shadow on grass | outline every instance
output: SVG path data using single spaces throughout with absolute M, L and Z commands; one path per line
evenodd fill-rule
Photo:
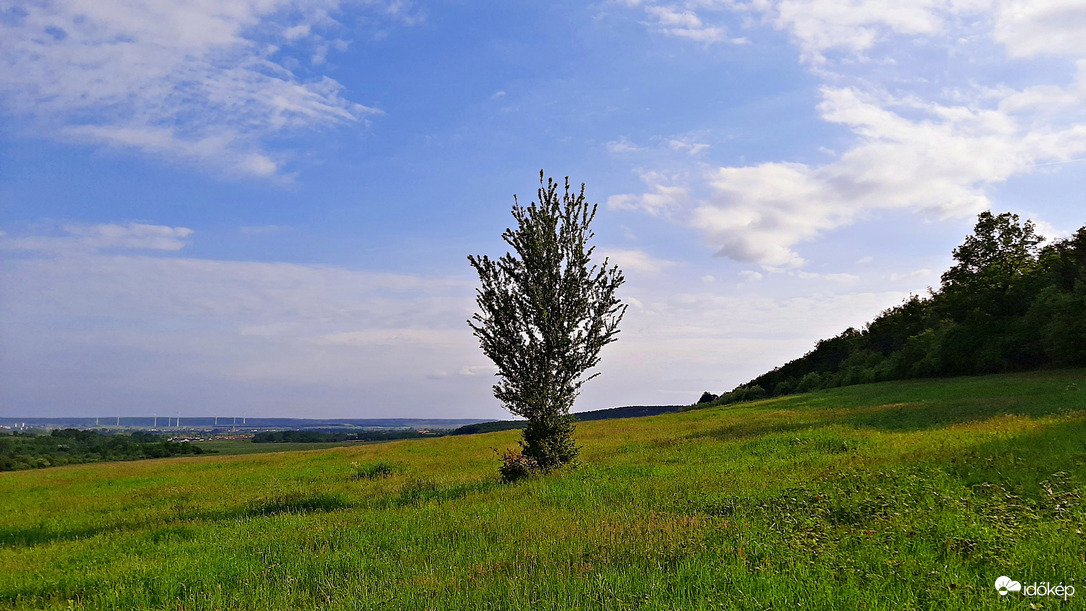
M 1079 489 L 1086 489 L 1086 414 L 1049 423 L 1039 428 L 1015 434 L 1011 437 L 983 443 L 969 448 L 950 451 L 933 456 L 928 462 L 941 465 L 944 470 L 968 486 L 983 485 L 989 483 L 1011 486 L 1020 490 L 1025 494 L 1041 497 L 1050 493 L 1045 482 L 1052 475 L 1063 472 Z
M 226 518 L 247 516 L 252 517 L 295 513 L 326 512 L 354 507 L 343 495 L 325 492 L 310 492 L 294 491 L 273 496 L 250 503 L 246 509 Z
M 774 406 L 798 413 L 793 421 L 783 421 L 765 417 L 756 411 L 751 414 L 751 421 L 732 424 L 688 435 L 689 440 L 708 438 L 724 441 L 740 440 L 767 434 L 792 432 L 836 425 L 896 432 L 917 432 L 1009 415 L 1039 417 L 1070 413 L 1086 409 L 1086 393 L 1069 391 L 1037 397 L 1025 396 L 964 396 L 936 397 L 917 401 L 909 387 L 898 388 L 891 386 L 874 385 L 871 389 L 856 387 L 811 393 Z
M 157 532 L 175 528 L 177 524 L 196 521 L 217 522 L 292 514 L 327 512 L 364 506 L 379 509 L 398 507 L 416 506 L 432 502 L 444 502 L 462 498 L 471 494 L 486 492 L 502 485 L 496 479 L 448 486 L 442 486 L 430 479 L 412 479 L 404 484 L 397 494 L 374 499 L 361 503 L 355 503 L 339 493 L 316 491 L 291 491 L 256 499 L 239 506 L 207 510 L 178 507 L 171 513 L 132 521 L 81 527 L 59 527 L 43 523 L 33 526 L 0 526 L 0 547 L 30 547 L 58 542 L 85 539 L 108 533 L 150 530 L 152 540 Z
M 60 528 L 44 523 L 32 526 L 0 526 L 0 547 L 29 547 L 57 542 L 91 538 L 105 533 L 130 532 L 153 528 L 152 539 L 155 532 L 174 527 L 177 523 L 198 521 L 216 522 L 290 514 L 332 511 L 351 508 L 355 505 L 338 493 L 295 491 L 264 497 L 239 506 L 217 509 L 191 509 L 184 507 L 177 508 L 171 513 L 137 520 L 90 526 Z
M 809 429 L 823 426 L 829 422 L 817 421 L 792 422 L 791 423 L 767 422 L 741 423 L 698 432 L 687 435 L 683 439 L 694 441 L 708 439 L 714 439 L 720 441 L 736 441 L 745 440 L 773 433 L 783 433 Z M 669 440 L 662 440 L 654 443 L 658 446 L 675 445 Z
M 840 472 L 820 480 L 807 482 L 766 496 L 757 493 L 733 495 L 707 495 L 692 505 L 696 511 L 727 517 L 745 511 L 749 514 L 760 513 L 775 519 L 792 520 L 793 515 L 821 516 L 833 525 L 856 525 L 868 523 L 906 509 L 932 510 L 951 504 L 992 524 L 1001 524 L 1008 533 L 1023 523 L 1036 520 L 1081 521 L 1086 513 L 1086 414 L 1048 423 L 1036 429 L 1024 430 L 996 440 L 914 456 L 899 464 L 881 464 L 878 471 Z M 762 443 L 759 438 L 749 443 Z
M 390 503 L 383 504 L 399 507 L 416 506 L 430 502 L 443 502 L 462 498 L 470 494 L 486 492 L 494 489 L 501 485 L 499 481 L 493 480 L 461 484 L 447 487 L 438 486 L 432 479 L 416 479 L 406 482 L 403 486 L 398 496 L 390 499 Z

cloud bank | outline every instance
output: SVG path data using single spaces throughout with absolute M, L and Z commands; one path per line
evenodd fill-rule
M 0 91 L 7 113 L 29 120 L 34 129 L 60 139 L 129 149 L 170 160 L 177 160 L 229 174 L 265 177 L 281 174 L 285 158 L 268 150 L 267 139 L 304 130 L 356 123 L 381 111 L 344 98 L 340 82 L 320 74 L 303 79 L 296 74 L 298 61 L 286 51 L 310 52 L 312 65 L 320 65 L 329 48 L 346 46 L 346 41 L 321 35 L 337 26 L 332 16 L 340 9 L 340 0 L 241 0 L 164 2 L 152 0 L 47 0 L 31 3 L 6 3 L 0 13 Z M 387 19 L 411 20 L 400 2 L 385 4 L 372 2 L 364 5 Z
M 816 110 L 823 121 L 840 126 L 852 135 L 852 144 L 828 163 L 818 164 L 784 159 L 743 166 L 713 166 L 698 161 L 680 175 L 641 170 L 646 191 L 613 196 L 608 203 L 614 209 L 637 209 L 695 229 L 718 256 L 772 268 L 800 267 L 806 262 L 796 248 L 833 230 L 896 209 L 934 219 L 967 218 L 992 205 L 988 191 L 995 185 L 1043 166 L 1077 160 L 1086 151 L 1086 8 L 1081 3 L 1058 0 L 1038 2 L 931 1 L 901 4 L 867 1 L 844 4 L 830 0 L 756 0 L 750 3 L 692 2 L 687 10 L 729 11 L 788 32 L 805 63 L 824 80 Z M 1066 64 L 1075 77 L 1070 81 L 1008 85 L 980 67 L 971 69 L 972 51 L 997 52 L 1001 49 L 1008 57 Z M 910 71 L 910 53 L 941 40 L 952 40 L 951 68 L 971 72 L 969 84 Z
M 473 307 L 468 279 L 381 273 L 316 265 L 212 260 L 177 256 L 192 233 L 189 229 L 140 224 L 67 226 L 55 236 L 2 236 L 3 250 L 19 252 L 0 265 L 0 346 L 0 414 L 109 413 L 218 413 L 335 416 L 425 414 L 454 417 L 498 412 L 496 404 L 476 405 L 488 395 L 490 378 L 482 374 L 486 365 L 465 322 Z M 425 407 L 443 398 L 446 411 Z M 463 372 L 439 379 L 446 371 Z

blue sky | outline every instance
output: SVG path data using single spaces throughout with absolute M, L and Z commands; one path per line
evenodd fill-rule
M 467 254 L 501 255 L 514 192 L 526 203 L 535 193 L 538 171 L 587 183 L 587 196 L 601 205 L 595 226 L 599 251 L 624 268 L 629 309 L 619 341 L 604 350 L 599 378 L 587 384 L 576 409 L 693 402 L 702 390 L 725 391 L 936 283 L 978 212 L 989 208 L 1029 216 L 1052 238 L 1086 225 L 1086 6 L 1079 0 L 925 0 L 903 4 L 870 0 L 622 1 L 579 3 L 237 0 L 199 1 L 43 0 L 0 5 L 0 415 L 220 415 L 328 417 L 500 417 L 503 412 L 490 393 L 494 373 L 467 328 L 476 283 Z

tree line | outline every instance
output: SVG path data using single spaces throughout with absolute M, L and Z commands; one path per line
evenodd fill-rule
M 849 328 L 834 338 L 819 341 L 809 353 L 718 396 L 705 392 L 698 404 L 725 404 L 841 386 L 900 379 L 982 374 L 1043 368 L 1086 366 L 1086 225 L 1068 238 L 1045 243 L 1032 222 L 1010 213 L 996 214 L 981 212 L 971 235 L 953 251 L 955 264 L 941 276 L 941 285 L 924 296 L 912 295 L 900 305 L 884 311 L 862 329 Z
M 0 436 L 0 471 L 10 471 L 95 462 L 116 461 L 203 454 L 209 452 L 194 444 L 170 442 L 163 436 L 140 432 L 129 434 L 101 434 L 95 431 L 71 429 L 56 429 L 47 434 L 17 432 Z
M 339 433 L 315 431 L 291 430 L 271 431 L 256 433 L 252 439 L 252 443 L 312 443 L 354 441 L 386 441 L 440 436 L 447 433 L 443 429 L 435 432 L 422 432 L 415 430 L 383 431 L 364 431 L 348 433 Z

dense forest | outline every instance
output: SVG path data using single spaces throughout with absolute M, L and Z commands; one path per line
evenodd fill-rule
M 18 432 L 0 436 L 0 471 L 9 471 L 94 462 L 132 460 L 186 455 L 205 454 L 205 450 L 194 444 L 169 442 L 163 436 L 140 432 L 129 434 L 101 434 L 91 430 L 58 429 L 46 434 L 38 434 Z
M 1021 223 L 1017 214 L 981 212 L 972 234 L 953 252 L 955 264 L 941 276 L 941 286 L 925 296 L 912 295 L 900 305 L 883 312 L 862 329 L 849 328 L 836 337 L 818 342 L 808 354 L 762 375 L 718 397 L 705 392 L 698 404 L 724 404 L 841 386 L 898 379 L 981 374 L 1051 367 L 1086 366 L 1086 226 L 1071 237 L 1046 244 L 1030 220 Z

